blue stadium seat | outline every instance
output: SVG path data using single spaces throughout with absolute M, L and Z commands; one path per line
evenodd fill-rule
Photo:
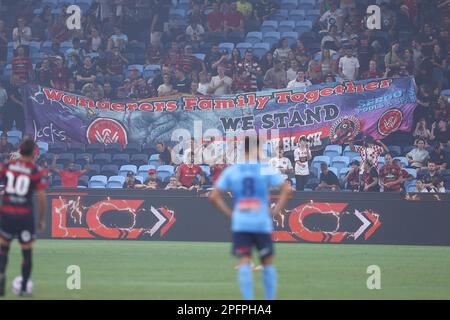
M 417 173 L 416 169 L 410 168 L 405 168 L 406 171 L 415 178 L 417 178 Z
M 111 163 L 116 165 L 121 166 L 130 163 L 130 155 L 126 153 L 121 153 L 113 155 Z
M 389 153 L 394 157 L 401 156 L 402 152 L 401 148 L 400 146 L 396 146 L 392 145 L 394 146 L 388 146 Z
M 401 161 L 403 167 L 405 167 L 409 166 L 409 165 L 408 161 L 406 157 L 404 157 L 398 156 L 400 157 L 395 157 L 392 159 L 397 159 Z
M 149 160 L 148 164 L 157 167 L 159 166 L 159 154 L 152 154 L 149 159 Z
M 252 43 L 245 42 L 241 42 L 236 45 L 236 48 L 239 49 L 241 56 L 244 56 L 246 49 L 249 49 L 253 47 Z
M 300 20 L 302 21 L 297 21 L 294 30 L 300 34 L 307 32 L 309 32 L 312 28 L 312 22 L 308 20 Z
M 161 70 L 161 66 L 157 64 L 150 64 L 146 66 L 145 67 L 143 72 L 143 76 L 147 79 L 154 77 L 156 70 Z
M 343 168 L 347 168 L 350 162 L 350 160 L 348 157 L 344 156 L 335 156 L 332 160 L 331 166 L 335 167 L 338 171 L 338 172 Z
M 147 178 L 148 174 L 148 170 L 151 169 L 156 169 L 156 167 L 151 165 L 141 165 L 138 170 L 137 175 L 142 177 Z
M 62 153 L 67 151 L 67 144 L 66 144 L 63 142 L 53 142 L 48 145 L 48 152 L 55 153 Z
M 281 9 L 272 16 L 271 15 L 271 19 L 279 21 L 282 21 L 288 19 L 289 13 L 289 11 L 285 9 Z
M 89 188 L 106 188 L 107 181 L 107 177 L 103 175 L 95 175 L 90 178 L 88 185 Z
M 162 165 L 158 167 L 156 172 L 157 176 L 157 178 L 163 181 L 168 177 L 172 176 L 174 173 L 174 167 L 170 165 Z
M 88 176 L 98 175 L 102 174 L 100 172 L 100 165 L 94 164 L 90 164 L 90 169 L 87 173 Z
M 145 165 L 148 163 L 148 156 L 145 154 L 132 154 L 130 158 L 130 162 L 138 166 Z
M 75 162 L 75 157 L 73 153 L 61 153 L 58 158 L 56 162 L 56 163 L 61 164 L 64 166 L 66 166 L 68 163 Z
M 105 144 L 104 152 L 112 155 L 123 152 L 122 151 L 122 145 L 118 143 L 110 143 L 106 145 Z
M 274 32 L 277 30 L 278 26 L 278 22 L 274 20 L 267 20 L 263 22 L 261 26 L 261 31 L 263 34 L 269 32 Z
M 120 167 L 118 175 L 120 175 L 126 177 L 129 171 L 133 172 L 135 175 L 137 172 L 137 167 L 136 165 L 128 164 L 127 165 L 123 165 Z
M 296 0 L 281 0 L 281 9 L 290 10 L 294 10 L 296 9 L 298 5 L 298 1 Z
M 247 32 L 246 40 L 245 38 L 246 43 L 252 43 L 252 44 L 256 43 L 260 43 L 262 40 L 262 32 L 249 32 L 248 34 Z
M 349 167 L 344 167 L 340 169 L 338 178 L 341 180 L 343 180 L 347 174 L 350 169 Z
M 97 143 L 94 143 L 86 145 L 85 151 L 90 153 L 95 154 L 104 152 L 105 146 L 104 144 Z
M 184 19 L 186 15 L 186 11 L 183 9 L 179 8 L 177 9 L 170 9 L 169 13 L 169 17 L 171 20 L 180 19 L 180 20 Z
M 119 170 L 119 166 L 111 164 L 108 164 L 101 166 L 100 173 L 101 175 L 110 176 L 114 175 L 118 175 Z
M 91 179 L 86 175 L 82 175 L 84 176 L 80 176 L 78 180 L 78 186 L 84 187 L 88 187 L 89 183 L 89 179 Z
M 359 156 L 359 153 L 355 151 L 351 151 L 348 145 L 344 150 L 343 155 L 349 157 L 351 159 L 352 159 L 357 156 Z
M 282 33 L 286 32 L 290 32 L 294 30 L 295 25 L 295 21 L 291 20 L 287 20 L 285 21 L 281 21 L 278 26 L 278 32 Z
M 352 159 L 351 157 L 351 161 L 357 160 L 357 161 L 361 163 L 362 159 L 360 155 L 358 153 L 358 155 L 353 157 Z
M 219 48 L 221 51 L 226 50 L 227 50 L 230 55 L 235 46 L 234 43 L 224 42 L 223 42 L 219 44 Z
M 254 43 L 253 46 L 253 52 L 257 57 L 261 59 L 270 49 L 270 44 L 268 43 L 263 42 L 261 43 Z
M 198 60 L 203 61 L 205 60 L 206 55 L 203 53 L 196 53 L 194 54 L 193 54 Z
M 327 145 L 325 149 L 323 155 L 328 156 L 332 159 L 333 157 L 340 156 L 342 153 L 342 147 L 339 145 Z
M 294 22 L 296 21 L 300 21 L 305 19 L 306 13 L 304 10 L 293 10 L 289 11 L 289 20 L 293 20 Z
M 129 142 L 125 147 L 123 150 L 125 152 L 131 155 L 134 154 L 141 153 L 142 148 L 140 144 L 135 142 Z
M 278 32 L 272 31 L 270 32 L 265 32 L 263 35 L 263 42 L 269 43 L 271 47 L 277 43 L 278 43 L 281 37 L 280 33 Z
M 300 0 L 298 5 L 297 8 L 306 11 L 315 9 L 316 2 L 314 1 L 316 0 Z
M 48 151 L 48 147 L 49 147 L 47 142 L 39 141 L 37 143 L 38 149 L 39 147 L 40 154 L 43 154 L 47 152 Z
M 111 162 L 111 155 L 106 153 L 100 153 L 98 154 L 94 154 L 93 159 L 93 163 L 102 165 L 105 164 L 110 164 Z
M 385 165 L 385 158 L 380 156 L 378 159 L 378 162 L 379 168 Z
M 310 21 L 313 22 L 315 22 L 320 16 L 320 10 L 318 9 L 314 9 L 312 10 L 308 10 L 307 9 L 305 18 Z
M 289 32 L 284 32 L 281 34 L 281 38 L 287 38 L 289 45 L 290 46 L 291 46 L 297 42 L 298 36 L 298 32 L 294 31 L 287 31 Z
M 88 153 L 87 153 L 81 152 L 83 153 L 77 153 L 75 157 L 75 162 L 76 164 L 85 165 L 87 163 L 86 158 L 87 157 L 89 157 L 90 160 L 93 160 L 93 158 L 92 154 Z
M 414 190 L 416 187 L 416 180 L 413 180 L 411 183 L 410 182 L 406 188 L 407 192 L 414 192 Z
M 109 177 L 107 184 L 107 188 L 122 188 L 125 181 L 125 177 L 124 176 L 116 175 L 118 176 L 113 176 Z
M 52 8 L 53 9 L 57 8 L 58 4 L 58 0 L 43 0 L 41 6 L 43 7 L 48 6 Z
M 68 144 L 68 150 L 69 150 L 74 153 L 84 153 L 85 151 L 85 144 L 81 143 L 73 142 L 69 143 Z

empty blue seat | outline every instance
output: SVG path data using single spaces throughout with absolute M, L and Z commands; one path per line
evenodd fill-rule
M 195 53 L 194 56 L 198 59 L 202 61 L 204 61 L 206 56 L 205 54 L 201 53 Z
M 47 142 L 39 141 L 37 143 L 38 149 L 39 147 L 40 154 L 46 153 L 48 150 L 48 144 Z
M 105 165 L 101 167 L 100 172 L 102 175 L 109 176 L 114 176 L 118 174 L 119 172 L 119 166 L 118 166 L 114 164 L 105 164 Z
M 278 22 L 274 20 L 267 20 L 263 22 L 261 26 L 261 32 L 263 32 L 263 34 L 269 32 L 274 32 L 277 30 L 278 26 Z
M 123 176 L 118 175 L 116 176 L 111 176 L 108 180 L 107 184 L 107 188 L 122 188 L 125 181 L 125 177 Z
M 157 176 L 157 178 L 163 181 L 168 177 L 172 176 L 174 173 L 174 167 L 170 165 L 162 165 L 158 167 L 156 172 Z
M 398 146 L 392 145 L 394 146 L 388 146 L 389 153 L 394 157 L 396 157 L 401 156 L 402 152 L 401 148 L 402 147 Z
M 297 21 L 294 30 L 300 34 L 311 31 L 312 27 L 312 22 L 309 20 L 299 20 L 301 21 Z
M 332 160 L 332 161 L 331 165 L 337 169 L 338 169 L 338 173 L 342 168 L 347 168 L 350 162 L 350 160 L 348 157 L 344 156 L 335 156 Z
M 184 19 L 186 15 L 186 11 L 183 9 L 180 8 L 176 9 L 170 9 L 169 13 L 169 17 L 171 20 L 174 19 L 180 19 L 180 20 Z
M 289 15 L 289 11 L 285 9 L 281 9 L 272 16 L 271 15 L 271 19 L 279 21 L 282 21 L 287 19 Z
M 111 162 L 111 155 L 106 153 L 98 153 L 100 154 L 95 154 L 93 158 L 93 163 L 102 165 L 103 164 L 110 164 Z
M 262 32 L 249 32 L 246 37 L 246 42 L 249 43 L 260 43 L 262 40 Z
M 160 163 L 159 158 L 159 154 L 152 154 L 149 159 L 148 165 L 154 165 L 152 166 L 158 167 Z
M 202 170 L 208 178 L 210 175 L 210 166 L 205 164 L 204 164 L 200 165 L 200 166 Z
M 295 21 L 291 20 L 287 20 L 285 21 L 281 21 L 278 26 L 278 32 L 280 32 L 280 33 L 293 31 L 295 26 Z
M 112 158 L 112 159 L 111 163 L 120 166 L 124 165 L 128 163 L 130 163 L 130 158 L 129 154 L 125 153 L 118 153 L 120 154 L 115 154 Z
M 137 172 L 137 167 L 136 165 L 128 164 L 126 165 L 122 165 L 119 170 L 118 175 L 120 175 L 126 177 L 128 173 L 129 172 L 133 172 L 135 175 Z
M 103 175 L 95 175 L 90 178 L 88 185 L 89 188 L 105 188 L 107 183 L 107 177 Z
M 280 33 L 278 32 L 272 31 L 270 32 L 265 32 L 263 35 L 263 42 L 269 43 L 271 47 L 275 44 L 278 43 L 281 37 Z
M 292 10 L 290 11 L 289 12 L 289 20 L 298 21 L 305 19 L 306 13 L 304 10 Z
M 282 0 L 281 3 L 281 8 L 289 11 L 290 10 L 294 10 L 296 9 L 298 5 L 298 1 L 296 0 Z
M 339 176 L 338 176 L 340 180 L 343 180 L 349 171 L 351 169 L 348 167 L 343 167 L 345 168 L 341 168 L 339 172 Z
M 330 145 L 326 146 L 326 147 L 323 155 L 328 156 L 332 159 L 334 158 L 332 157 L 340 156 L 342 153 L 342 147 L 339 145 Z
M 298 5 L 297 8 L 306 11 L 315 9 L 316 2 L 314 1 L 316 0 L 300 0 Z
M 221 51 L 226 50 L 227 50 L 230 55 L 235 46 L 234 43 L 224 42 L 223 42 L 219 44 L 219 48 Z
M 270 44 L 265 42 L 261 42 L 263 43 L 257 43 L 253 44 L 253 52 L 258 58 L 262 58 L 270 49 Z

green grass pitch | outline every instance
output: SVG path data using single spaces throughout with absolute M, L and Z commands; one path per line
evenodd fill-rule
M 34 298 L 41 299 L 241 299 L 236 281 L 235 260 L 230 254 L 230 243 L 172 242 L 78 240 L 41 240 L 36 243 L 34 251 L 34 268 L 32 277 L 34 284 Z M 279 282 L 278 299 L 450 299 L 450 247 L 305 244 L 276 244 L 276 262 Z M 11 292 L 11 283 L 14 277 L 20 274 L 21 255 L 17 242 L 13 242 L 7 273 L 8 283 L 6 299 L 16 298 Z M 69 276 L 66 272 L 68 265 L 78 265 L 81 269 L 81 290 L 67 290 L 66 281 Z M 381 270 L 381 290 L 367 290 L 368 265 L 378 265 Z M 256 298 L 262 298 L 261 272 L 255 272 Z

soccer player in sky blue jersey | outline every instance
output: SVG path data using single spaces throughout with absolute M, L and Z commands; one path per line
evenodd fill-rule
M 272 301 L 275 297 L 277 280 L 273 261 L 274 249 L 271 235 L 273 230 L 273 215 L 280 215 L 280 210 L 284 208 L 291 194 L 291 188 L 277 171 L 270 166 L 258 163 L 259 138 L 256 138 L 256 144 L 251 145 L 251 138 L 245 137 L 245 163 L 236 164 L 229 167 L 222 173 L 215 185 L 215 189 L 211 192 L 210 199 L 215 206 L 227 216 L 232 217 L 233 249 L 233 254 L 240 259 L 238 275 L 238 280 L 241 292 L 244 298 L 249 300 L 254 298 L 253 277 L 251 263 L 252 247 L 257 247 L 263 268 L 263 283 L 265 291 L 265 298 Z M 270 190 L 274 188 L 281 188 L 281 194 L 275 206 L 271 211 L 269 200 Z M 231 192 L 234 199 L 233 210 L 226 203 L 222 195 L 223 192 Z

